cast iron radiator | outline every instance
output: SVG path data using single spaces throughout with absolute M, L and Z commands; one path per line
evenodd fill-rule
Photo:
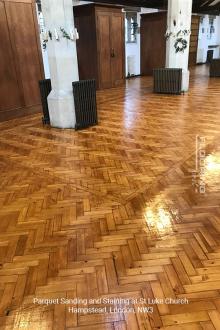
M 96 101 L 96 83 L 94 79 L 90 80 L 83 80 L 75 82 L 72 83 L 73 88 L 73 92 L 75 105 L 76 123 L 75 129 L 80 129 L 84 128 L 98 124 L 97 110 Z
M 49 94 L 51 91 L 51 80 L 49 79 L 39 80 L 39 86 L 41 97 L 42 107 L 43 111 L 43 115 L 42 120 L 43 124 L 50 124 L 50 120 L 48 106 L 47 98 Z
M 155 93 L 176 94 L 181 94 L 182 90 L 182 69 L 166 68 L 162 68 L 160 69 L 155 69 L 153 70 L 154 82 L 154 91 Z
M 210 63 L 210 77 L 220 77 L 220 59 L 212 59 Z

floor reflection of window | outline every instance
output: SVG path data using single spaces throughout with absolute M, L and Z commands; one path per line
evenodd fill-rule
M 207 156 L 205 162 L 205 175 L 204 180 L 209 192 L 211 191 L 215 191 L 219 190 L 220 170 L 220 153 L 216 153 Z
M 176 209 L 172 207 L 168 207 L 168 206 L 164 201 L 164 197 L 157 196 L 152 202 L 147 204 L 144 215 L 148 228 L 151 232 L 157 235 L 167 235 L 173 232 L 173 224 L 181 222 L 180 220 L 179 211 Z

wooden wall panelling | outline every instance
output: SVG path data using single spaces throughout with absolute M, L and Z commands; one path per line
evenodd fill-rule
M 199 28 L 200 16 L 194 15 L 192 16 L 191 31 L 190 43 L 189 54 L 189 66 L 191 66 L 196 65 L 197 61 L 197 57 L 198 41 Z
M 80 6 L 81 8 L 74 7 L 75 25 L 78 31 L 80 37 L 77 41 L 77 51 L 78 59 L 79 75 L 81 80 L 88 79 L 95 79 L 98 81 L 97 55 L 97 47 L 96 32 L 95 28 L 96 24 L 95 20 L 94 7 L 92 6 Z
M 166 30 L 166 12 L 161 12 L 163 13 L 143 14 L 141 16 L 141 75 L 152 75 L 154 67 L 155 68 L 165 67 L 165 57 L 166 41 L 164 37 Z
M 167 12 L 158 12 L 160 13 L 144 14 L 141 15 L 141 75 L 152 75 L 154 67 L 155 68 L 165 67 L 166 49 L 166 41 L 164 37 L 166 32 L 167 20 Z M 190 42 L 189 59 L 189 66 L 196 65 L 197 51 L 198 44 L 199 22 L 199 16 L 195 15 L 192 15 L 192 23 L 191 30 L 192 30 Z
M 38 83 L 42 76 L 40 66 L 39 55 L 37 43 L 36 39 L 35 24 L 33 13 L 32 4 L 30 3 L 6 2 L 6 12 L 8 17 L 11 35 L 13 35 L 14 42 L 15 46 L 16 58 L 19 68 L 20 72 L 25 103 L 25 106 L 31 106 L 40 103 L 40 96 L 39 92 Z
M 13 55 L 11 42 L 9 32 L 7 19 L 5 10 L 5 6 L 4 2 L 0 1 L 0 38 L 1 42 L 0 55 L 0 78 L 1 76 L 0 83 L 0 111 L 7 110 L 11 108 L 16 108 L 22 105 L 21 99 L 19 91 L 19 83 L 17 79 L 16 70 L 15 64 L 13 60 Z
M 1 59 L 5 56 L 5 60 L 0 61 L 0 72 L 4 75 L 5 79 L 1 80 L 0 101 L 0 107 L 1 111 L 0 116 L 0 121 L 21 116 L 41 110 L 40 103 L 40 98 L 38 84 L 38 80 L 43 79 L 44 77 L 43 63 L 41 51 L 39 32 L 36 12 L 35 1 L 29 0 L 6 0 L 1 2 L 0 21 L 0 34 L 3 33 L 4 37 L 1 38 L 6 46 L 7 47 L 2 48 Z M 13 88 L 6 87 L 12 84 L 13 78 L 16 83 Z M 7 90 L 5 100 L 2 94 L 5 89 Z M 5 72 L 5 68 L 8 68 L 6 75 Z M 9 74 L 9 70 L 11 70 L 11 77 Z M 6 58 L 8 64 L 6 65 Z

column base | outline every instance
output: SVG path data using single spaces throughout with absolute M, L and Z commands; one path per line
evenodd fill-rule
M 190 74 L 189 70 L 182 70 L 182 92 L 187 92 L 189 89 L 189 80 Z
M 75 111 L 74 100 L 72 91 L 56 91 L 52 90 L 48 97 L 48 105 L 50 117 L 50 123 L 52 127 L 61 128 L 75 128 L 76 119 L 75 118 Z

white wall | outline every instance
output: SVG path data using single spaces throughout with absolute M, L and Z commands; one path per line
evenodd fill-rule
M 132 57 L 132 60 L 133 64 L 130 69 L 129 71 L 133 71 L 134 72 L 129 72 L 130 74 L 139 75 L 141 72 L 141 65 L 140 61 L 141 53 L 140 34 L 138 34 L 137 37 L 137 43 L 126 43 L 125 47 L 126 59 L 126 77 L 128 74 L 128 57 Z M 137 15 L 137 23 L 140 28 L 141 14 L 147 13 L 158 12 L 158 10 L 156 9 L 141 8 L 141 13 L 140 11 Z
M 199 34 L 198 46 L 197 57 L 197 63 L 205 63 L 207 58 L 207 52 L 209 48 L 207 47 L 210 45 L 218 45 L 220 46 L 220 16 L 216 16 L 216 19 L 214 19 L 214 23 L 215 33 L 211 34 L 211 40 L 210 37 L 210 32 L 209 16 L 207 15 L 206 14 L 203 20 L 203 23 L 200 23 Z M 214 48 L 214 58 L 219 58 L 220 56 L 220 47 Z M 204 29 L 204 34 L 202 30 L 202 29 Z

